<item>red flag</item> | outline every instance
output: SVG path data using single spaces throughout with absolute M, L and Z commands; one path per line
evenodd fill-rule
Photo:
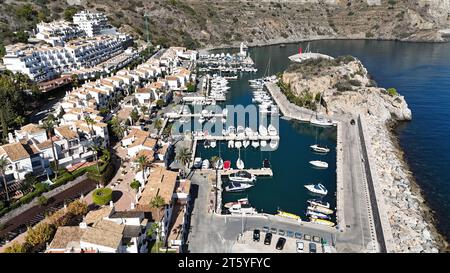
M 299 50 L 299 54 L 301 57 L 302 52 L 302 48 L 300 46 Z

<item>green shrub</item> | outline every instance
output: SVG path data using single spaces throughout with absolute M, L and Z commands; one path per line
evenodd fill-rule
M 399 95 L 396 89 L 394 88 L 388 88 L 387 91 L 390 96 L 397 96 Z
M 98 205 L 101 206 L 102 206 L 109 203 L 111 201 L 112 197 L 112 189 L 110 188 L 102 188 L 95 190 L 93 193 L 93 202 Z
M 48 198 L 43 195 L 42 195 L 38 197 L 38 201 L 39 205 L 44 206 L 48 203 Z

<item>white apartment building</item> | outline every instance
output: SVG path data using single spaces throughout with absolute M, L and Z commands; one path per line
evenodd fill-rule
M 72 23 L 66 22 L 68 21 L 56 21 L 48 23 L 43 22 L 36 24 L 37 31 L 36 36 L 35 34 L 36 39 L 44 41 L 54 46 L 64 46 L 64 42 L 75 38 L 82 37 L 86 35 L 84 31 L 78 26 Z
M 116 35 L 112 36 L 99 36 L 92 38 L 78 38 L 67 43 L 63 46 L 33 45 L 20 43 L 6 46 L 6 53 L 3 59 L 4 66 L 13 72 L 19 72 L 27 75 L 33 80 L 38 82 L 50 80 L 65 72 L 69 72 L 73 70 L 88 67 L 92 67 L 113 57 L 123 52 L 127 44 L 132 38 L 127 35 Z
M 108 24 L 108 19 L 104 14 L 99 12 L 82 11 L 77 13 L 73 16 L 73 23 L 77 25 L 82 29 L 83 29 L 88 36 L 91 37 L 98 35 L 111 34 L 115 34 L 117 33 L 116 29 Z

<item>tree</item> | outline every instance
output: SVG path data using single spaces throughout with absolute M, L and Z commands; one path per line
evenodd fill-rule
M 89 116 L 87 114 L 84 118 L 85 121 L 89 129 L 89 133 L 91 138 L 93 137 L 93 125 L 96 124 L 96 121 Z
M 149 108 L 145 105 L 142 105 L 140 108 L 142 114 L 145 115 L 147 113 L 148 109 Z
M 159 119 L 156 119 L 154 123 L 154 127 L 159 131 L 162 127 L 163 123 L 162 119 L 158 118 Z
M 151 238 L 152 238 L 154 234 L 158 231 L 159 226 L 158 223 L 152 223 L 148 230 L 147 231 L 146 235 Z
M 157 219 L 160 220 L 160 212 L 161 208 L 163 208 L 166 204 L 165 200 L 159 195 L 158 194 L 152 198 L 150 202 L 150 207 L 156 209 L 157 211 Z M 159 236 L 159 224 L 157 230 Z
M 6 195 L 6 196 L 8 203 L 10 199 L 9 197 L 9 193 L 6 179 L 5 175 L 5 171 L 8 164 L 9 166 L 9 162 L 3 154 L 0 158 L 0 173 L 3 179 L 4 187 Z
M 86 202 L 78 200 L 75 200 L 68 205 L 67 209 L 68 213 L 69 213 L 75 216 L 84 215 L 88 212 L 88 207 Z
M 130 115 L 130 117 L 132 121 L 133 125 L 139 118 L 139 115 L 137 110 L 135 109 L 133 109 Z
M 41 128 L 45 129 L 47 133 L 47 135 L 51 142 L 52 149 L 54 162 L 55 162 L 55 179 L 57 178 L 58 170 L 59 166 L 58 159 L 57 159 L 55 147 L 53 139 L 53 134 L 52 132 L 54 128 L 55 124 L 54 119 L 49 115 L 46 120 L 42 123 Z
M 43 195 L 42 195 L 38 197 L 38 202 L 40 206 L 45 206 L 48 202 L 49 201 L 48 198 Z
M 73 16 L 78 12 L 78 8 L 74 6 L 69 6 L 69 8 L 68 6 L 64 12 L 64 19 L 67 21 L 71 21 L 73 20 Z
M 144 182 L 145 180 L 145 169 L 150 163 L 147 157 L 143 155 L 136 159 L 136 163 L 138 164 L 140 172 L 141 170 L 142 172 L 142 177 Z
M 141 184 L 138 180 L 134 179 L 133 180 L 130 184 L 130 187 L 135 190 L 137 191 L 141 185 Z
M 95 142 L 90 145 L 90 149 L 94 152 L 94 158 L 96 162 L 97 172 L 99 175 L 100 173 L 99 164 L 98 155 L 99 150 L 100 152 L 100 147 L 101 146 L 97 145 Z
M 29 245 L 25 243 L 23 244 L 16 242 L 18 241 L 13 241 L 9 246 L 5 248 L 4 253 L 25 253 L 28 251 Z
M 101 189 L 96 189 L 93 193 L 93 202 L 99 206 L 102 206 L 109 203 L 112 199 L 112 189 L 110 188 L 99 188 Z
M 25 122 L 25 118 L 24 117 L 19 115 L 19 116 L 16 117 L 14 121 L 20 128 Z
M 52 237 L 55 231 L 55 227 L 54 226 L 50 224 L 45 222 L 42 222 L 38 224 L 33 228 L 28 228 L 28 231 L 25 240 L 30 246 L 37 246 L 49 241 Z
M 192 154 L 187 147 L 181 147 L 177 153 L 176 158 L 183 166 L 183 177 L 184 175 L 186 166 L 187 166 L 191 159 L 191 156 Z
M 24 179 L 21 184 L 21 190 L 22 192 L 26 192 L 30 189 L 34 187 L 34 186 L 38 181 L 36 177 L 31 173 L 27 173 L 24 178 Z
M 119 120 L 115 115 L 111 120 L 110 122 L 112 131 L 114 135 L 120 139 L 123 137 L 124 131 L 125 131 L 123 126 L 121 124 Z

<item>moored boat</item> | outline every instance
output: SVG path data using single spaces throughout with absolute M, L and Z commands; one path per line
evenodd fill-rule
M 230 184 L 229 185 L 225 187 L 225 191 L 230 192 L 241 192 L 246 190 L 254 186 L 253 184 L 244 183 L 238 182 L 230 182 Z
M 327 188 L 326 190 L 325 186 L 320 183 L 318 184 L 313 184 L 305 185 L 305 189 L 306 188 L 311 192 L 316 194 L 325 195 L 328 193 Z
M 229 175 L 229 179 L 230 181 L 241 182 L 253 182 L 256 180 L 256 176 L 246 171 L 239 171 L 237 172 Z
M 297 215 L 290 213 L 279 210 L 278 210 L 276 215 L 284 218 L 287 218 L 301 221 L 301 217 Z
M 310 222 L 319 224 L 328 226 L 332 227 L 336 224 L 332 222 L 327 220 L 314 218 L 310 218 Z
M 325 214 L 333 214 L 333 210 L 331 209 L 319 206 L 314 206 L 312 205 L 307 207 L 308 210 L 317 212 Z
M 312 161 L 309 162 L 309 163 L 314 166 L 318 168 L 328 168 L 328 163 L 322 161 L 316 160 Z
M 311 145 L 310 148 L 314 151 L 320 153 L 327 153 L 331 150 L 327 147 L 321 146 L 317 144 L 313 144 L 315 145 Z
M 327 202 L 326 202 L 319 200 L 315 199 L 314 199 L 307 200 L 308 203 L 313 206 L 318 206 L 326 208 L 330 208 L 330 204 Z

